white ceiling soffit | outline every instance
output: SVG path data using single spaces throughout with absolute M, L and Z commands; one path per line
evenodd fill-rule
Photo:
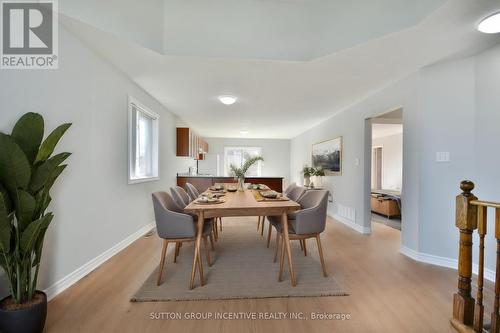
M 102 30 L 156 51 L 157 52 L 163 52 L 163 44 L 164 14 L 163 10 L 164 0 L 84 0 L 59 0 L 59 12 L 67 16 L 72 17 Z
M 61 4 L 61 13 L 154 50 L 168 55 L 271 60 L 305 61 L 320 57 L 414 25 L 443 4 L 446 0 L 287 0 L 140 0 L 63 0 Z
M 164 5 L 165 15 L 164 44 L 164 53 L 170 55 L 272 60 L 305 61 L 320 57 L 417 24 L 426 16 L 443 4 L 445 0 L 321 0 L 286 1 L 274 0 L 189 0 L 166 0 Z
M 425 66 L 457 55 L 464 56 L 476 53 L 500 42 L 499 36 L 482 34 L 475 29 L 478 20 L 500 7 L 499 0 L 451 0 L 423 20 L 416 26 L 378 38 L 309 62 L 300 62 L 224 59 L 205 57 L 165 56 L 75 20 L 65 17 L 61 18 L 63 25 L 75 34 L 105 59 L 118 68 L 203 136 L 220 137 L 239 137 L 241 128 L 248 129 L 248 138 L 290 138 L 319 123 L 394 81 L 406 76 Z M 227 107 L 217 100 L 217 96 L 226 94 L 238 96 L 238 102 Z

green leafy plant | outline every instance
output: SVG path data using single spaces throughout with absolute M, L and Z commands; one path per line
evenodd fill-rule
M 66 152 L 52 155 L 57 144 L 71 124 L 64 124 L 58 127 L 43 140 L 44 132 L 44 121 L 41 115 L 34 113 L 26 113 L 16 123 L 10 135 L 5 134 L 0 132 L 0 266 L 5 270 L 8 280 L 11 295 L 15 303 L 24 303 L 32 300 L 36 290 L 37 280 L 40 264 L 45 233 L 53 218 L 53 212 L 46 212 L 51 200 L 50 189 L 67 165 L 62 164 L 71 154 Z
M 305 177 L 307 178 L 313 176 L 315 172 L 315 169 L 312 167 L 310 167 L 306 165 L 307 166 L 304 166 L 302 171 L 304 176 Z
M 230 170 L 232 175 L 236 178 L 244 178 L 246 173 L 251 166 L 259 161 L 263 161 L 264 159 L 260 156 L 254 156 L 249 158 L 248 158 L 243 165 L 239 168 L 235 165 L 234 164 L 230 164 Z
M 314 176 L 318 176 L 320 177 L 325 176 L 325 172 L 323 168 L 317 168 L 319 169 L 315 169 L 313 174 Z

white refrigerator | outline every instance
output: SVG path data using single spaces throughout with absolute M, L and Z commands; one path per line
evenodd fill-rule
M 206 153 L 205 156 L 204 160 L 199 160 L 198 163 L 198 174 L 206 174 L 214 176 L 220 176 L 220 159 L 219 154 L 214 154 Z

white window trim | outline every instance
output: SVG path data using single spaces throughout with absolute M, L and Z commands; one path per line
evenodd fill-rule
M 159 167 L 159 120 L 160 116 L 152 111 L 132 96 L 128 95 L 128 177 L 128 185 L 156 181 L 160 180 Z M 141 178 L 132 178 L 132 170 L 134 170 L 133 164 L 135 163 L 134 157 L 133 155 L 135 142 L 134 141 L 133 117 L 134 112 L 132 106 L 133 105 L 142 112 L 150 116 L 153 120 L 153 168 L 155 169 L 154 176 Z
M 262 155 L 262 147 L 254 146 L 224 146 L 224 175 L 227 177 L 231 177 L 229 167 L 226 160 L 227 152 L 230 148 L 232 150 L 235 149 L 256 149 L 260 150 L 261 157 Z M 248 176 L 251 177 L 262 177 L 262 161 L 258 161 L 258 176 Z

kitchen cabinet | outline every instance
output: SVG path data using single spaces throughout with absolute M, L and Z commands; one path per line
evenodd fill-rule
M 206 153 L 208 153 L 208 143 L 201 137 L 195 133 L 192 129 L 184 127 L 178 127 L 176 133 L 176 156 L 181 157 L 190 157 L 197 160 L 203 160 Z
M 199 192 L 203 192 L 207 190 L 211 186 L 217 183 L 234 183 L 238 182 L 232 177 L 224 177 L 202 176 L 194 176 L 178 174 L 177 177 L 177 185 L 185 188 L 185 184 L 188 182 L 192 184 L 197 188 Z M 268 186 L 273 190 L 280 192 L 284 191 L 283 190 L 283 177 L 245 177 L 245 183 L 258 184 L 264 184 Z

